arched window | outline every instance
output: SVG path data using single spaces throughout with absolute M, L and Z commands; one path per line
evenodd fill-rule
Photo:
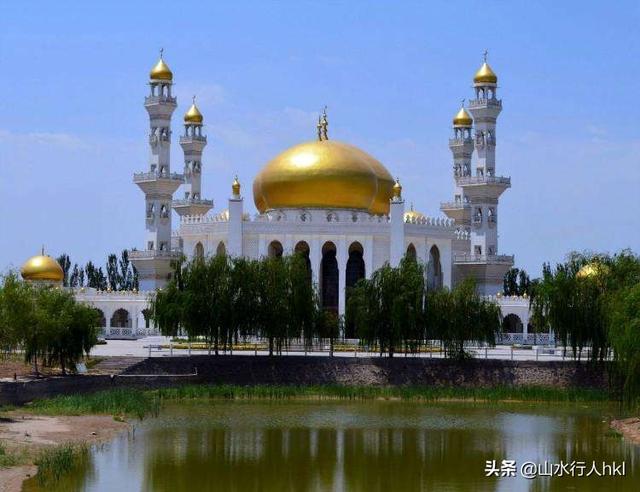
M 145 324 L 145 328 L 148 329 L 150 328 L 151 324 L 151 311 L 148 309 L 143 309 L 142 312 L 142 314 L 144 318 Z
M 294 253 L 302 255 L 305 260 L 307 268 L 308 279 L 310 283 L 312 279 L 312 268 L 310 258 L 310 247 L 306 241 L 299 241 L 296 245 L 294 249 Z
M 282 244 L 278 241 L 277 240 L 271 242 L 268 247 L 268 256 L 272 258 L 275 257 L 282 257 L 283 253 L 283 248 Z
M 504 333 L 523 333 L 523 324 L 519 316 L 515 314 L 511 313 L 503 318 L 502 327 Z
M 320 278 L 320 286 L 322 306 L 337 313 L 338 311 L 339 289 L 339 284 L 338 265 L 336 257 L 336 248 L 335 244 L 331 242 L 326 242 L 322 248 L 322 256 Z
M 430 289 L 437 289 L 443 287 L 442 273 L 442 269 L 441 265 L 439 249 L 435 245 L 431 247 L 429 254 L 429 261 L 427 267 L 427 287 Z
M 128 311 L 122 308 L 116 310 L 113 315 L 111 319 L 111 327 L 118 328 L 127 328 L 131 327 L 131 320 Z
M 407 246 L 406 257 L 410 259 L 415 260 L 417 259 L 417 254 L 415 246 L 414 247 L 413 243 L 410 243 L 408 247 Z
M 346 267 L 346 283 L 345 300 L 348 304 L 351 289 L 360 279 L 365 278 L 366 273 L 365 268 L 365 262 L 363 256 L 363 246 L 358 242 L 353 242 L 348 249 L 349 255 Z M 352 323 L 348 323 L 345 327 L 345 336 L 348 338 L 355 338 L 355 328 Z
M 201 242 L 199 242 L 195 245 L 194 252 L 194 258 L 199 259 L 203 259 L 204 257 L 204 248 Z
M 222 256 L 226 255 L 226 249 L 225 245 L 223 241 L 220 241 L 216 249 L 216 256 Z

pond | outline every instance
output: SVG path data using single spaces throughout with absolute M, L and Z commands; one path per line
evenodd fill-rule
M 89 461 L 55 487 L 47 487 L 46 491 L 131 491 L 186 492 L 214 490 L 233 491 L 460 491 L 640 490 L 640 449 L 609 430 L 607 417 L 613 413 L 601 405 L 423 403 L 400 401 L 289 401 L 285 402 L 218 401 L 207 403 L 183 403 L 166 406 L 160 416 L 137 423 L 134 430 L 91 450 Z M 625 463 L 625 477 L 570 476 L 570 465 L 574 475 L 590 473 L 595 461 L 599 474 L 614 472 L 601 466 Z M 543 473 L 546 460 L 553 475 L 529 479 L 522 476 L 521 466 L 526 462 L 540 463 Z M 512 474 L 513 466 L 503 460 L 515 460 L 515 476 L 488 476 L 494 462 L 499 474 Z M 23 487 L 25 491 L 39 490 L 33 479 Z M 560 477 L 561 463 L 566 465 Z

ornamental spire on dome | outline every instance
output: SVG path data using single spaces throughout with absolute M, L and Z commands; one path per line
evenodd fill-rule
M 396 199 L 401 199 L 402 187 L 400 183 L 399 177 L 396 177 L 396 180 L 394 185 L 393 186 L 393 198 Z
M 456 114 L 453 119 L 453 124 L 454 128 L 465 127 L 471 127 L 473 123 L 472 117 L 467 111 L 464 106 L 465 99 L 462 99 L 461 104 L 461 108 Z
M 318 139 L 319 141 L 328 140 L 328 120 L 326 111 L 327 107 L 325 104 L 322 114 L 318 118 L 317 131 Z

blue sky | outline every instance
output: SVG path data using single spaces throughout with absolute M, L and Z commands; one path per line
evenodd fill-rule
M 639 2 L 449 2 L 305 2 L 287 2 L 43 2 L 1 2 L 0 19 L 0 270 L 18 266 L 44 243 L 52 256 L 67 251 L 74 261 L 103 261 L 108 252 L 143 246 L 144 208 L 142 194 L 131 181 L 132 172 L 147 169 L 147 116 L 143 105 L 149 68 L 157 61 L 159 47 L 173 71 L 179 106 L 174 116 L 173 169 L 182 170 L 182 155 L 176 140 L 182 129 L 181 118 L 195 92 L 205 119 L 209 143 L 204 153 L 203 196 L 215 199 L 217 211 L 225 208 L 233 175 L 238 172 L 249 209 L 254 210 L 250 192 L 253 175 L 271 158 L 289 146 L 314 137 L 316 115 L 325 103 L 329 107 L 330 137 L 355 144 L 378 158 L 403 181 L 405 199 L 427 215 L 439 215 L 438 203 L 452 198 L 451 154 L 447 146 L 451 119 L 462 99 L 472 96 L 471 81 L 486 48 L 499 81 L 504 110 L 498 121 L 497 174 L 512 176 L 512 188 L 503 195 L 500 206 L 500 252 L 516 254 L 516 264 L 537 276 L 543 261 L 559 261 L 571 250 L 615 251 L 627 247 L 640 251 L 640 141 L 638 125 L 640 65 Z

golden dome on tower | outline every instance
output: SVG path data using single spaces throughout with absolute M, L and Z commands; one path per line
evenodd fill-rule
M 392 188 L 392 197 L 402 198 L 401 197 L 402 189 L 403 189 L 398 178 L 397 177 Z
M 474 77 L 474 83 L 479 84 L 486 83 L 493 84 L 497 84 L 497 76 L 485 60 L 480 69 L 476 73 Z
M 454 127 L 471 127 L 473 123 L 473 120 L 471 116 L 464 107 L 461 107 L 457 114 L 453 117 L 453 123 Z
M 43 250 L 42 254 L 31 257 L 21 266 L 21 275 L 25 280 L 36 281 L 62 282 L 64 277 L 64 273 L 62 268 L 56 260 L 49 256 L 45 255 Z
M 593 261 L 582 266 L 576 274 L 576 278 L 580 279 L 589 278 L 599 277 L 609 272 L 608 266 L 597 261 Z
M 237 175 L 236 174 L 232 183 L 232 192 L 233 196 L 239 196 L 240 194 L 241 189 L 241 185 L 238 179 Z
M 150 74 L 150 79 L 159 80 L 172 81 L 173 75 L 169 67 L 164 61 L 162 55 L 162 51 L 160 58 L 156 65 L 151 69 Z
M 203 122 L 203 116 L 197 107 L 195 103 L 195 97 L 191 106 L 184 116 L 184 123 L 200 124 L 204 123 Z
M 410 205 L 410 210 L 404 213 L 404 221 L 407 222 L 412 222 L 416 220 L 424 218 L 425 216 L 424 214 L 418 211 L 414 210 L 414 207 L 412 202 Z
M 389 210 L 389 201 L 393 194 L 394 183 L 390 174 L 380 162 L 357 147 L 337 141 L 325 139 L 303 143 L 290 148 L 282 153 L 266 164 L 256 177 L 253 184 L 254 203 L 261 213 L 271 209 L 284 208 L 340 208 L 364 210 L 374 214 L 387 214 Z

